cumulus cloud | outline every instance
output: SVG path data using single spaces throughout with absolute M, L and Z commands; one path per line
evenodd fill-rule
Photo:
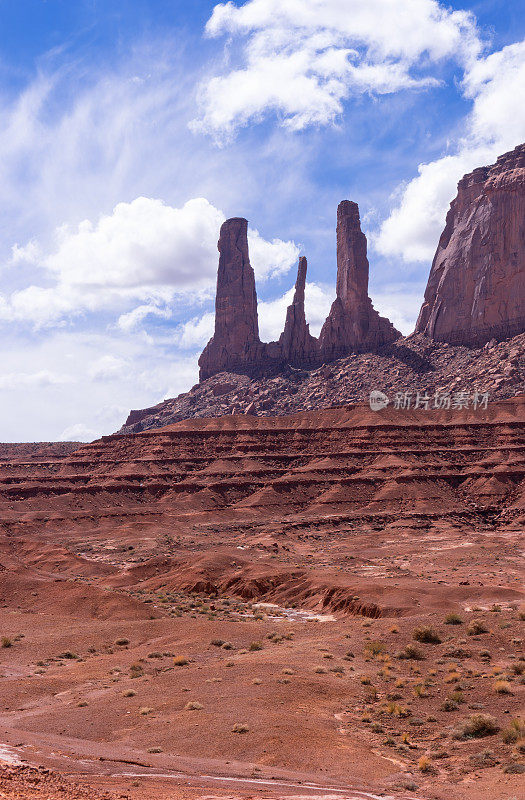
M 62 226 L 56 231 L 54 248 L 44 256 L 40 246 L 32 240 L 26 247 L 14 247 L 13 256 L 17 262 L 26 261 L 42 268 L 47 282 L 52 281 L 53 286 L 31 285 L 13 292 L 0 307 L 0 319 L 34 322 L 38 326 L 53 324 L 63 319 L 88 312 L 129 308 L 119 315 L 118 324 L 122 330 L 131 330 L 149 315 L 168 318 L 171 312 L 166 306 L 178 297 L 185 305 L 209 294 L 215 285 L 218 258 L 217 241 L 225 215 L 204 198 L 192 198 L 180 208 L 174 208 L 158 199 L 140 197 L 129 203 L 119 203 L 110 215 L 102 215 L 96 223 L 86 219 L 76 227 Z M 267 241 L 255 230 L 251 230 L 248 237 L 252 262 L 257 279 L 263 281 L 286 273 L 297 260 L 300 251 L 294 242 L 277 239 Z M 139 300 L 139 305 L 128 309 Z
M 201 117 L 192 125 L 221 139 L 231 137 L 238 128 L 261 119 L 268 113 L 278 113 L 283 125 L 293 130 L 300 130 L 310 125 L 332 123 L 343 110 L 343 101 L 353 94 L 371 93 L 382 94 L 437 85 L 439 80 L 434 73 L 436 65 L 446 59 L 453 59 L 462 64 L 470 62 L 479 53 L 480 44 L 473 16 L 466 11 L 452 10 L 435 0 L 301 0 L 250 0 L 239 6 L 232 2 L 217 4 L 206 26 L 208 37 L 228 36 L 231 42 L 240 42 L 240 55 L 236 63 L 230 46 L 228 50 L 229 62 L 223 74 L 212 76 L 201 85 L 199 99 L 202 110 Z
M 525 140 L 525 41 L 521 41 L 473 62 L 465 74 L 462 87 L 465 97 L 473 102 L 472 110 L 465 122 L 463 134 L 451 148 L 452 152 L 432 162 L 419 165 L 417 176 L 400 189 L 398 202 L 382 225 L 375 244 L 382 254 L 401 256 L 407 261 L 428 261 L 432 258 L 443 226 L 448 205 L 456 193 L 456 185 L 462 175 L 481 165 L 491 163 L 501 154 Z

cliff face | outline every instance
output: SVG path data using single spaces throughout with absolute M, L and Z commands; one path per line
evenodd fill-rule
M 450 207 L 432 266 L 423 304 L 415 330 L 439 341 L 478 347 L 493 338 L 503 339 L 525 332 L 525 145 L 520 145 L 512 151 L 499 157 L 494 165 L 477 169 L 462 178 L 458 185 L 458 194 Z
M 366 237 L 361 231 L 358 205 L 344 200 L 338 207 L 337 226 L 337 296 L 318 340 L 310 334 L 305 315 L 304 303 L 307 263 L 306 258 L 300 258 L 294 300 L 287 310 L 285 328 L 277 342 L 263 343 L 259 339 L 257 315 L 257 301 L 254 275 L 249 260 L 247 233 L 247 221 L 243 219 L 229 219 L 222 225 L 218 246 L 220 255 L 217 285 L 215 333 L 199 359 L 200 381 L 225 371 L 254 375 L 262 374 L 269 369 L 284 368 L 287 364 L 296 367 L 311 367 L 353 352 L 372 351 L 397 339 L 400 335 L 388 320 L 380 317 L 373 307 L 368 294 L 369 268 Z

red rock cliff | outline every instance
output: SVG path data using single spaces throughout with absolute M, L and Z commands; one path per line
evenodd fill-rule
M 499 157 L 494 165 L 477 169 L 463 177 L 459 183 L 457 197 L 452 201 L 432 266 L 423 304 L 415 330 L 437 340 L 478 347 L 493 338 L 504 339 L 525 331 L 525 145 L 521 145 Z

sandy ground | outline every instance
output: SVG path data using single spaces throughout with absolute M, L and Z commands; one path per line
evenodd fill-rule
M 364 412 L 308 416 L 274 426 L 256 420 L 197 422 L 154 434 L 107 439 L 65 457 L 32 461 L 10 454 L 0 466 L 0 792 L 0 798 L 235 798 L 419 798 L 423 800 L 509 800 L 522 796 L 524 752 L 523 559 L 524 403 L 518 401 L 491 409 L 485 420 L 416 418 L 369 423 Z M 490 715 L 473 732 L 467 727 L 473 715 Z

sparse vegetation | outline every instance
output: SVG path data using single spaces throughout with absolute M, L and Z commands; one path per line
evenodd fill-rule
M 12 647 L 12 641 L 9 637 L 5 636 L 2 636 L 0 640 L 1 646 L 3 648 L 8 648 Z
M 196 701 L 188 701 L 185 706 L 185 710 L 192 711 L 198 710 L 202 710 L 204 707 L 200 702 Z
M 512 695 L 513 693 L 511 685 L 507 680 L 499 680 L 494 683 L 493 688 L 495 692 L 499 694 Z
M 178 656 L 173 659 L 173 661 L 174 665 L 180 667 L 185 666 L 189 663 L 187 658 L 183 656 Z
M 386 645 L 382 642 L 377 640 L 373 640 L 366 643 L 364 647 L 365 654 L 369 654 L 375 656 L 381 655 L 386 652 Z
M 432 761 L 426 756 L 424 755 L 419 758 L 418 763 L 418 768 L 421 772 L 426 773 L 432 771 Z
M 455 732 L 455 738 L 461 739 L 480 738 L 496 734 L 499 730 L 499 726 L 493 716 L 482 713 L 472 714 L 468 719 L 463 721 L 459 727 Z
M 259 651 L 263 649 L 263 645 L 262 642 L 258 641 L 252 641 L 249 646 L 249 651 L 254 652 Z
M 249 732 L 249 726 L 243 723 L 237 723 L 233 726 L 232 731 L 233 733 L 244 734 Z
M 423 660 L 425 657 L 423 653 L 420 648 L 413 644 L 409 642 L 404 649 L 400 651 L 396 654 L 396 658 L 400 659 L 417 660 Z
M 483 634 L 488 632 L 488 629 L 485 624 L 482 620 L 476 619 L 477 620 L 472 620 L 467 629 L 467 633 L 472 636 L 479 635 Z
M 413 632 L 413 639 L 421 643 L 433 644 L 437 644 L 441 643 L 441 639 L 439 635 L 431 627 L 427 626 L 421 626 L 423 627 L 416 628 Z
M 115 645 L 117 646 L 124 647 L 128 645 L 129 645 L 129 639 L 125 638 L 120 638 L 115 641 Z
M 450 612 L 444 619 L 444 623 L 450 625 L 459 625 L 463 624 L 463 620 L 460 615 L 454 612 Z

